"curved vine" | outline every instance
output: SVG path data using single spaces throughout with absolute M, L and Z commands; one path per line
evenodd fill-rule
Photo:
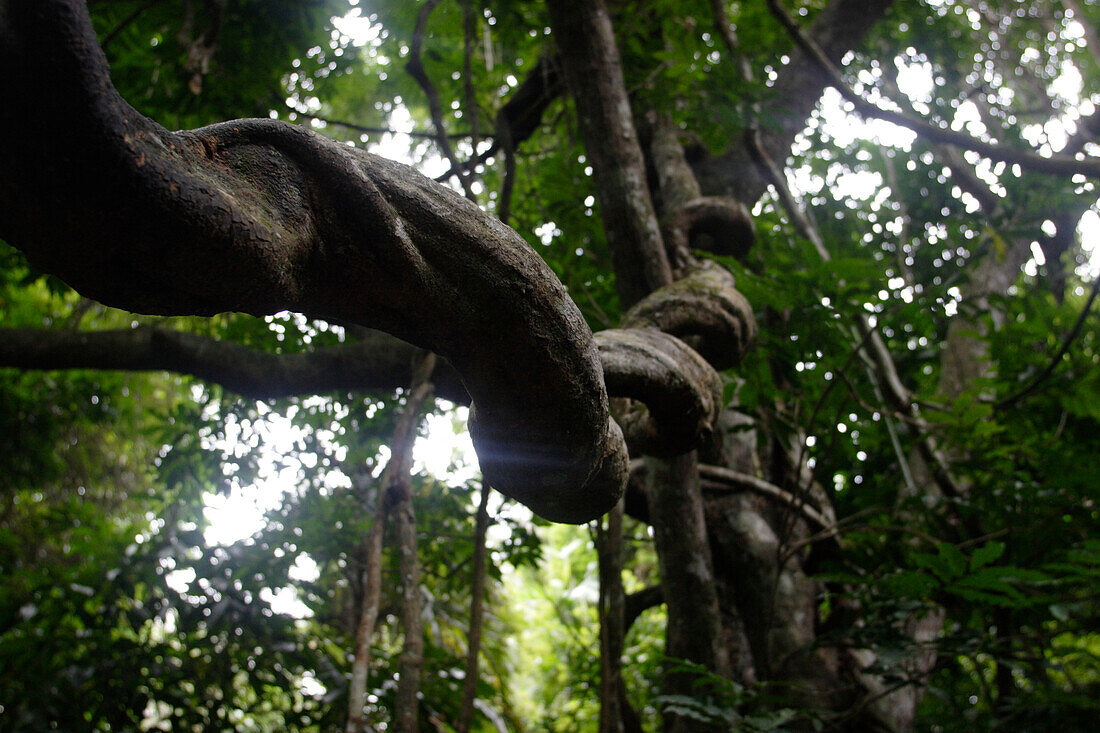
M 316 317 L 379 328 L 446 357 L 456 369 L 472 399 L 471 431 L 486 482 L 552 521 L 584 522 L 603 513 L 620 498 L 627 475 L 627 456 L 620 429 L 609 417 L 601 363 L 590 331 L 554 274 L 520 236 L 460 196 L 401 165 L 334 142 L 297 126 L 270 120 L 237 120 L 193 131 L 170 132 L 137 112 L 114 89 L 83 3 L 78 0 L 0 1 L 0 59 L 13 78 L 12 103 L 0 109 L 0 146 L 6 169 L 0 184 L 0 234 L 42 268 L 96 300 L 140 313 L 207 315 L 228 310 L 264 315 L 288 308 Z
M 7 173 L 0 181 L 0 234 L 37 264 L 91 298 L 136 312 L 179 315 L 239 311 L 260 315 L 288 309 L 319 318 L 377 328 L 441 355 L 455 367 L 472 401 L 470 429 L 486 482 L 550 520 L 582 523 L 605 512 L 619 500 L 626 482 L 629 462 L 621 429 L 609 415 L 608 391 L 634 401 L 617 412 L 638 452 L 683 452 L 698 446 L 713 431 L 720 404 L 720 380 L 710 364 L 724 369 L 744 351 L 753 332 L 752 314 L 724 269 L 706 265 L 639 301 L 623 320 L 624 329 L 593 335 L 552 271 L 519 235 L 454 192 L 401 165 L 319 136 L 301 127 L 271 120 L 237 120 L 190 131 L 171 132 L 135 111 L 115 90 L 83 4 L 80 0 L 0 1 L 0 60 L 12 73 L 11 97 L 24 103 L 0 108 L 0 147 Z M 671 315 L 688 302 L 687 321 Z

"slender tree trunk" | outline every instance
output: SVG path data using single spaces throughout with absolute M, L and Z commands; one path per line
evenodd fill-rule
M 402 589 L 401 622 L 404 633 L 404 641 L 399 663 L 399 677 L 394 708 L 395 730 L 401 733 L 415 733 L 418 729 L 418 693 L 423 664 L 423 632 L 421 616 L 422 608 L 420 593 L 420 571 L 417 554 L 416 525 L 411 493 L 403 488 L 393 508 L 398 547 L 400 580 Z
M 359 733 L 364 730 L 364 719 L 367 694 L 366 690 L 370 661 L 370 644 L 374 631 L 380 606 L 382 553 L 384 529 L 388 511 L 388 503 L 380 491 L 376 496 L 374 517 L 366 542 L 366 565 L 362 574 L 363 595 L 361 613 L 356 632 L 356 642 L 351 680 L 349 687 L 347 733 Z
M 596 543 L 599 567 L 599 607 L 601 664 L 599 733 L 624 733 L 624 724 L 620 693 L 622 686 L 621 676 L 624 628 L 624 592 L 622 582 L 622 535 L 623 501 L 621 501 L 607 514 L 605 527 L 604 520 L 597 520 L 597 536 Z
M 489 523 L 488 500 L 491 489 L 487 486 L 483 486 L 476 519 L 471 587 L 471 604 L 469 626 L 467 637 L 468 644 L 462 703 L 459 717 L 455 728 L 458 733 L 468 733 L 472 722 L 479 674 L 479 659 L 483 614 L 486 572 L 486 536 Z
M 420 579 L 415 518 L 410 478 L 412 451 L 421 410 L 432 393 L 431 374 L 435 365 L 435 355 L 429 353 L 417 369 L 406 397 L 406 403 L 398 419 L 391 448 L 391 457 L 384 472 L 382 484 L 384 499 L 392 504 L 391 511 L 394 519 L 398 549 L 400 585 L 402 589 L 401 622 L 404 634 L 404 642 L 399 663 L 399 678 L 395 701 L 394 728 L 399 733 L 416 733 L 418 726 L 418 694 L 423 662 L 423 632 L 421 616 Z
M 364 571 L 362 612 L 357 630 L 355 656 L 349 690 L 347 733 L 362 733 L 365 729 L 364 713 L 370 657 L 370 642 L 375 628 L 380 604 L 382 552 L 385 523 L 391 515 L 395 520 L 403 594 L 402 615 L 405 642 L 399 667 L 400 677 L 394 716 L 401 731 L 415 731 L 417 716 L 416 698 L 423 659 L 423 643 L 420 619 L 419 580 L 415 519 L 412 508 L 410 474 L 412 463 L 412 450 L 421 411 L 432 393 L 431 375 L 436 361 L 434 354 L 427 353 L 415 369 L 404 406 L 398 417 L 390 445 L 391 455 L 381 478 L 374 519 L 367 540 L 366 567 Z

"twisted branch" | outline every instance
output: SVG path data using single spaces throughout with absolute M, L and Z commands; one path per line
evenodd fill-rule
M 522 238 L 458 195 L 397 164 L 330 141 L 297 126 L 269 120 L 241 120 L 173 134 L 136 112 L 116 93 L 83 4 L 80 0 L 0 1 L 0 62 L 11 71 L 13 92 L 24 104 L 0 108 L 0 152 L 7 166 L 0 187 L 0 236 L 23 250 L 38 268 L 58 275 L 84 295 L 137 312 L 204 315 L 233 310 L 260 315 L 289 309 L 327 320 L 376 327 L 444 356 L 457 369 L 472 399 L 471 431 L 486 482 L 552 520 L 581 522 L 603 513 L 617 501 L 626 478 L 626 454 L 619 429 L 610 421 L 599 358 L 589 329 L 557 278 Z M 21 111 L 28 107 L 42 111 L 32 119 Z
M 656 290 L 625 313 L 620 324 L 625 328 L 652 327 L 678 337 L 694 349 L 716 369 L 723 370 L 739 364 L 755 336 L 756 326 L 751 306 L 735 287 L 733 275 L 713 262 L 703 262 L 676 283 Z

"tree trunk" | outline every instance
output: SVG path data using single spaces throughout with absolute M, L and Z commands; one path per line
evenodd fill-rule
M 432 393 L 431 375 L 437 358 L 429 353 L 424 358 L 417 370 L 406 396 L 406 402 L 398 418 L 391 447 L 391 456 L 382 478 L 382 499 L 391 503 L 390 511 L 394 519 L 399 560 L 399 578 L 402 596 L 401 609 L 401 623 L 404 634 L 404 642 L 399 663 L 399 677 L 394 710 L 395 730 L 401 733 L 417 733 L 419 683 L 423 665 L 423 632 L 421 615 L 420 580 L 415 519 L 410 478 L 412 451 L 421 411 Z
M 458 733 L 468 733 L 472 722 L 477 689 L 481 632 L 483 621 L 483 605 L 485 592 L 487 543 L 486 536 L 489 523 L 488 500 L 491 490 L 487 485 L 483 485 L 476 519 L 472 568 L 470 617 L 467 638 L 468 645 L 462 701 L 459 717 L 455 727 Z
M 416 701 L 423 658 L 423 642 L 420 622 L 419 581 L 415 519 L 412 507 L 410 473 L 412 465 L 412 451 L 421 412 L 434 389 L 430 381 L 436 362 L 434 354 L 428 353 L 421 356 L 406 394 L 406 401 L 398 416 L 390 446 L 391 455 L 381 477 L 373 523 L 366 542 L 367 552 L 361 619 L 357 628 L 355 658 L 349 690 L 347 733 L 361 733 L 364 729 L 364 716 L 371 641 L 379 609 L 381 582 L 381 560 L 385 520 L 392 515 L 395 521 L 399 558 L 399 570 L 403 587 L 402 623 L 405 633 L 405 643 L 400 664 L 400 678 L 394 716 L 399 722 L 399 731 L 416 731 L 417 708 Z
M 647 485 L 647 494 L 668 617 L 665 653 L 673 665 L 679 660 L 699 665 L 718 675 L 729 676 L 729 658 L 723 633 L 699 484 L 696 453 L 692 452 L 664 461 L 651 461 Z M 696 696 L 698 675 L 687 671 L 672 671 L 666 674 L 664 694 Z M 673 716 L 666 719 L 666 727 L 673 731 L 711 730 L 711 726 L 700 726 L 697 721 L 684 717 Z
M 394 517 L 399 559 L 399 572 L 402 596 L 401 607 L 401 625 L 405 636 L 399 663 L 399 676 L 394 706 L 395 730 L 401 733 L 415 733 L 418 729 L 419 687 L 424 659 L 423 653 L 424 647 L 420 590 L 420 571 L 417 553 L 416 525 L 411 492 L 402 488 L 396 497 L 392 512 Z
M 363 733 L 364 725 L 371 645 L 380 605 L 383 537 L 388 511 L 388 504 L 382 492 L 378 491 L 375 497 L 375 507 L 374 518 L 366 540 L 366 556 L 362 584 L 363 588 L 360 618 L 357 625 L 354 658 L 348 697 L 348 716 L 346 733 Z
M 555 41 L 560 51 L 567 84 L 572 94 L 588 158 L 592 165 L 601 217 L 612 254 L 620 301 L 624 310 L 652 291 L 672 282 L 671 272 L 646 180 L 644 161 L 633 121 L 610 17 L 603 0 L 551 0 L 547 3 Z
M 621 692 L 623 685 L 621 673 L 624 630 L 624 592 L 622 582 L 622 536 L 623 502 L 619 502 L 606 516 L 606 526 L 603 520 L 597 520 L 596 546 L 599 569 L 599 596 L 598 607 L 600 626 L 601 677 L 600 682 L 600 710 L 599 733 L 624 733 L 624 725 Z

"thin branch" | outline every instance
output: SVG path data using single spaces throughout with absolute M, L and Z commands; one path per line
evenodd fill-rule
M 375 501 L 375 517 L 366 540 L 367 559 L 362 578 L 364 590 L 361 617 L 357 628 L 355 654 L 349 691 L 346 733 L 361 733 L 366 729 L 364 715 L 367 699 L 366 685 L 370 660 L 370 643 L 378 617 L 381 593 L 382 549 L 385 523 L 392 517 L 396 524 L 400 562 L 400 582 L 403 588 L 401 617 L 405 638 L 400 660 L 400 676 L 396 707 L 398 730 L 411 732 L 416 728 L 417 711 L 416 696 L 423 659 L 423 639 L 420 618 L 420 571 L 417 559 L 416 537 L 410 478 L 413 458 L 412 453 L 422 410 L 433 394 L 431 378 L 438 358 L 430 352 L 420 352 L 409 383 L 405 402 L 397 418 L 390 444 L 391 456 L 382 473 Z
M 933 142 L 948 144 L 974 151 L 990 159 L 1016 165 L 1043 173 L 1058 175 L 1082 174 L 1092 177 L 1100 177 L 1100 160 L 1093 158 L 1081 160 L 1064 156 L 1046 157 L 1034 152 L 1016 149 L 1009 146 L 983 141 L 964 133 L 941 127 L 899 111 L 885 109 L 866 99 L 850 87 L 837 67 L 828 59 L 823 51 L 797 24 L 779 0 L 768 0 L 768 6 L 796 43 L 820 68 L 827 76 L 830 82 L 847 101 L 851 102 L 861 115 L 879 118 L 906 128 Z
M 789 558 L 803 548 L 824 540 L 838 539 L 844 532 L 851 531 L 853 523 L 857 520 L 880 511 L 885 511 L 880 507 L 870 507 L 838 520 L 836 523 L 827 528 L 812 534 L 790 545 L 779 559 L 779 567 L 784 566 Z
M 813 407 L 806 425 L 805 432 L 810 434 L 820 412 L 829 396 L 839 380 L 835 379 L 829 381 L 825 388 Z M 843 376 L 865 347 L 871 334 L 867 334 L 852 347 L 845 361 L 836 371 L 838 376 Z M 806 440 L 801 440 L 800 445 L 800 450 L 795 464 L 796 468 L 802 466 L 805 459 L 805 451 L 807 447 Z
M 103 39 L 100 44 L 104 50 L 129 26 L 133 23 L 143 14 L 161 1 L 159 0 L 147 0 L 149 1 L 137 8 L 115 26 Z
M 730 21 L 726 9 L 727 3 L 723 0 L 711 0 L 710 4 L 716 30 L 731 55 L 736 61 L 738 72 L 744 81 L 751 84 L 755 79 L 755 74 L 747 57 L 741 52 L 740 45 L 734 26 Z
M 823 261 L 831 261 L 831 255 L 825 247 L 817 228 L 811 223 L 789 189 L 782 171 L 767 152 L 761 139 L 759 128 L 754 125 L 745 130 L 745 145 L 753 162 L 760 168 L 767 182 L 772 185 L 781 205 L 787 212 L 798 234 L 810 242 Z
M 428 21 L 433 10 L 441 0 L 425 0 L 420 9 L 410 44 L 409 59 L 406 64 L 406 71 L 411 75 L 421 88 L 428 100 L 430 114 L 436 134 L 436 141 L 445 158 L 450 162 L 452 169 L 458 172 L 460 181 L 467 198 L 474 201 L 474 195 L 470 185 L 469 169 L 461 164 L 452 147 L 446 131 L 442 107 L 438 91 L 428 75 L 423 65 L 421 56 L 423 41 Z
M 473 81 L 473 59 L 478 21 L 477 15 L 473 11 L 471 4 L 467 2 L 462 5 L 464 40 L 463 73 L 465 114 L 469 116 L 471 132 L 471 149 L 476 153 L 480 139 L 480 117 L 475 87 Z M 477 172 L 471 170 L 471 175 Z
M 599 305 L 582 279 L 578 283 L 580 289 L 585 296 L 595 315 L 600 321 L 605 328 L 613 328 L 613 323 L 611 319 Z
M 433 388 L 430 378 L 436 362 L 435 354 L 426 352 L 416 369 L 403 408 L 397 420 L 391 444 L 391 456 L 381 476 L 381 500 L 393 503 L 390 510 L 394 522 L 399 562 L 399 581 L 401 588 L 401 622 L 404 638 L 398 666 L 399 678 L 394 700 L 394 729 L 400 733 L 415 733 L 418 729 L 419 689 L 424 663 L 424 641 L 421 594 L 421 574 L 418 556 L 417 534 L 410 476 L 413 459 L 413 448 L 422 409 L 432 396 Z
M 413 138 L 437 140 L 439 134 L 430 132 L 414 131 L 405 132 L 386 127 L 380 127 L 366 126 L 343 120 L 337 120 L 293 109 L 293 113 L 304 119 L 315 120 L 330 125 L 335 125 L 366 134 L 391 134 L 396 135 L 403 134 Z M 447 133 L 447 137 L 451 139 L 463 139 L 471 137 L 476 133 L 472 132 Z
M 911 268 L 907 263 L 904 243 L 908 240 L 911 220 L 907 205 L 900 197 L 895 195 L 894 199 L 898 206 L 897 215 L 901 225 L 896 235 L 895 256 L 899 274 L 903 277 L 907 285 L 912 286 L 916 283 Z M 879 148 L 883 158 L 886 184 L 892 192 L 896 194 L 901 190 L 898 181 L 896 168 L 893 156 L 888 153 L 885 146 L 880 145 Z
M 1051 358 L 1046 367 L 1026 385 L 1011 395 L 997 402 L 994 406 L 994 410 L 1002 410 L 1011 406 L 1037 389 L 1053 373 L 1068 351 L 1073 342 L 1081 332 L 1092 305 L 1100 291 L 1100 276 L 1094 281 L 1088 298 L 1071 330 L 1066 335 L 1057 351 Z
M 895 455 L 906 488 L 912 496 L 916 496 L 918 492 L 913 474 L 894 423 L 894 416 L 906 421 L 909 416 L 887 410 L 885 400 L 872 374 L 868 374 L 881 408 L 875 408 L 865 403 L 858 394 L 855 387 L 844 373 L 838 373 L 839 378 L 844 380 L 852 396 L 859 404 L 872 413 L 881 410 L 890 443 Z
M 625 600 L 622 579 L 623 560 L 622 541 L 623 502 L 621 499 L 606 517 L 606 527 L 602 518 L 596 520 L 596 542 L 599 578 L 599 597 L 598 601 L 600 648 L 600 702 L 599 733 L 622 733 L 624 727 L 619 692 L 621 685 L 623 642 L 625 634 L 624 619 Z
M 795 496 L 775 485 L 752 475 L 717 466 L 699 464 L 699 476 L 726 486 L 727 490 L 746 490 L 783 504 L 795 510 L 812 523 L 823 529 L 833 528 L 835 524 L 817 509 L 809 505 L 801 498 Z
M 906 676 L 876 692 L 867 694 L 850 708 L 831 721 L 836 729 L 841 729 L 844 722 L 856 719 L 864 710 L 878 700 L 885 698 L 909 686 L 926 685 L 931 673 L 917 673 Z
M 510 132 L 508 132 L 508 143 L 504 148 L 505 165 L 497 209 L 498 218 L 506 225 L 510 219 L 516 171 L 515 158 L 515 150 L 511 143 Z
M 476 169 L 477 166 L 485 162 L 501 149 L 500 140 L 494 140 L 490 147 L 467 160 L 463 162 L 453 162 L 450 168 L 445 172 L 437 176 L 433 179 L 437 182 L 442 182 L 456 175 L 461 176 L 465 175 L 470 171 Z M 498 137 L 500 133 L 498 129 Z
M 382 555 L 384 530 L 389 511 L 389 504 L 379 490 L 375 499 L 375 508 L 373 521 L 365 541 L 366 561 L 361 577 L 363 596 L 360 615 L 357 626 L 351 678 L 349 685 L 346 733 L 362 733 L 365 725 L 365 705 L 371 653 L 371 642 L 380 612 Z
M 624 634 L 628 631 L 639 616 L 645 611 L 664 603 L 663 588 L 659 585 L 653 585 L 626 595 L 624 599 L 624 616 L 623 620 Z
M 505 107 L 502 107 L 496 117 L 495 123 L 497 134 L 492 147 L 485 154 L 487 158 L 498 145 L 504 152 L 504 170 L 500 192 L 497 202 L 497 216 L 506 225 L 510 219 L 516 169 L 515 158 L 515 142 L 513 138 L 512 123 Z

